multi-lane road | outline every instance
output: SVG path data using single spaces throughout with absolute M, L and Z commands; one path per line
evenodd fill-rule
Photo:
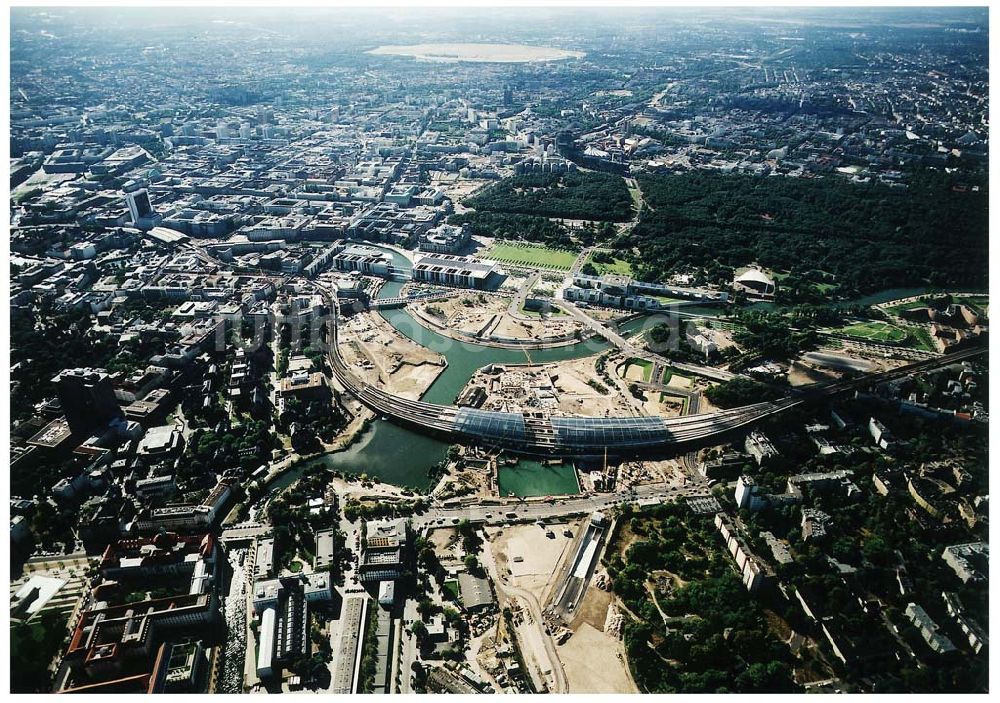
M 658 504 L 663 502 L 710 495 L 708 484 L 698 481 L 682 486 L 659 484 L 642 485 L 618 493 L 592 494 L 535 501 L 516 502 L 510 501 L 503 504 L 476 504 L 452 506 L 434 505 L 422 514 L 413 516 L 412 523 L 415 529 L 452 524 L 465 520 L 486 525 L 501 525 L 513 522 L 533 522 L 540 519 L 576 516 L 609 509 L 625 503 L 634 503 L 642 506 Z
M 677 368 L 682 371 L 717 381 L 728 381 L 736 378 L 738 374 L 712 367 L 689 364 L 672 361 L 643 349 L 630 342 L 606 325 L 588 315 L 577 306 L 564 301 L 562 307 L 569 312 L 592 331 L 606 339 L 621 351 L 629 356 L 647 359 L 669 366 Z

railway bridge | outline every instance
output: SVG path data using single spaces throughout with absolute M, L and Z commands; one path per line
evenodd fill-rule
M 986 348 L 977 347 L 852 379 L 802 388 L 790 397 L 771 402 L 756 403 L 726 410 L 678 417 L 594 417 L 553 415 L 542 412 L 499 412 L 428 403 L 396 396 L 361 380 L 350 370 L 339 355 L 338 325 L 334 323 L 328 353 L 332 370 L 343 387 L 363 404 L 385 418 L 450 439 L 487 444 L 529 454 L 567 456 L 610 451 L 620 455 L 632 455 L 693 445 L 743 429 L 795 407 L 874 383 L 882 382 L 972 358 L 986 352 Z M 322 288 L 333 312 L 337 309 L 331 293 Z

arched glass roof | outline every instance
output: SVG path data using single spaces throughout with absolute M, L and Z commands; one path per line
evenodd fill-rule
M 566 417 L 552 416 L 550 420 L 556 434 L 558 445 L 564 447 L 620 447 L 646 445 L 663 440 L 666 435 L 666 427 L 660 417 L 591 418 L 585 417 Z
M 486 440 L 513 442 L 523 442 L 526 438 L 524 417 L 518 413 L 509 413 L 486 411 L 465 407 L 457 409 L 454 426 L 456 431 Z

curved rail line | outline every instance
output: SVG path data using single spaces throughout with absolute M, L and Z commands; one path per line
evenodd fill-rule
M 351 372 L 339 354 L 337 302 L 334 295 L 324 287 L 315 285 L 330 307 L 334 322 L 330 337 L 329 360 L 334 374 L 343 387 L 363 404 L 378 413 L 397 422 L 451 438 L 494 445 L 525 453 L 568 455 L 613 450 L 619 453 L 641 453 L 699 442 L 743 428 L 799 405 L 832 396 L 864 385 L 886 381 L 975 357 L 985 352 L 986 348 L 974 348 L 854 379 L 812 386 L 803 389 L 794 397 L 708 413 L 668 418 L 652 417 L 600 418 L 576 416 L 555 416 L 539 412 L 506 413 L 435 404 L 399 397 L 364 382 Z

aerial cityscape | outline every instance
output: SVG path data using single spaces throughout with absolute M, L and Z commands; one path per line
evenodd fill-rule
M 10 677 L 12 693 L 464 693 L 988 693 L 988 282 L 989 17 L 987 7 L 412 7 L 31 7 L 9 10 Z

